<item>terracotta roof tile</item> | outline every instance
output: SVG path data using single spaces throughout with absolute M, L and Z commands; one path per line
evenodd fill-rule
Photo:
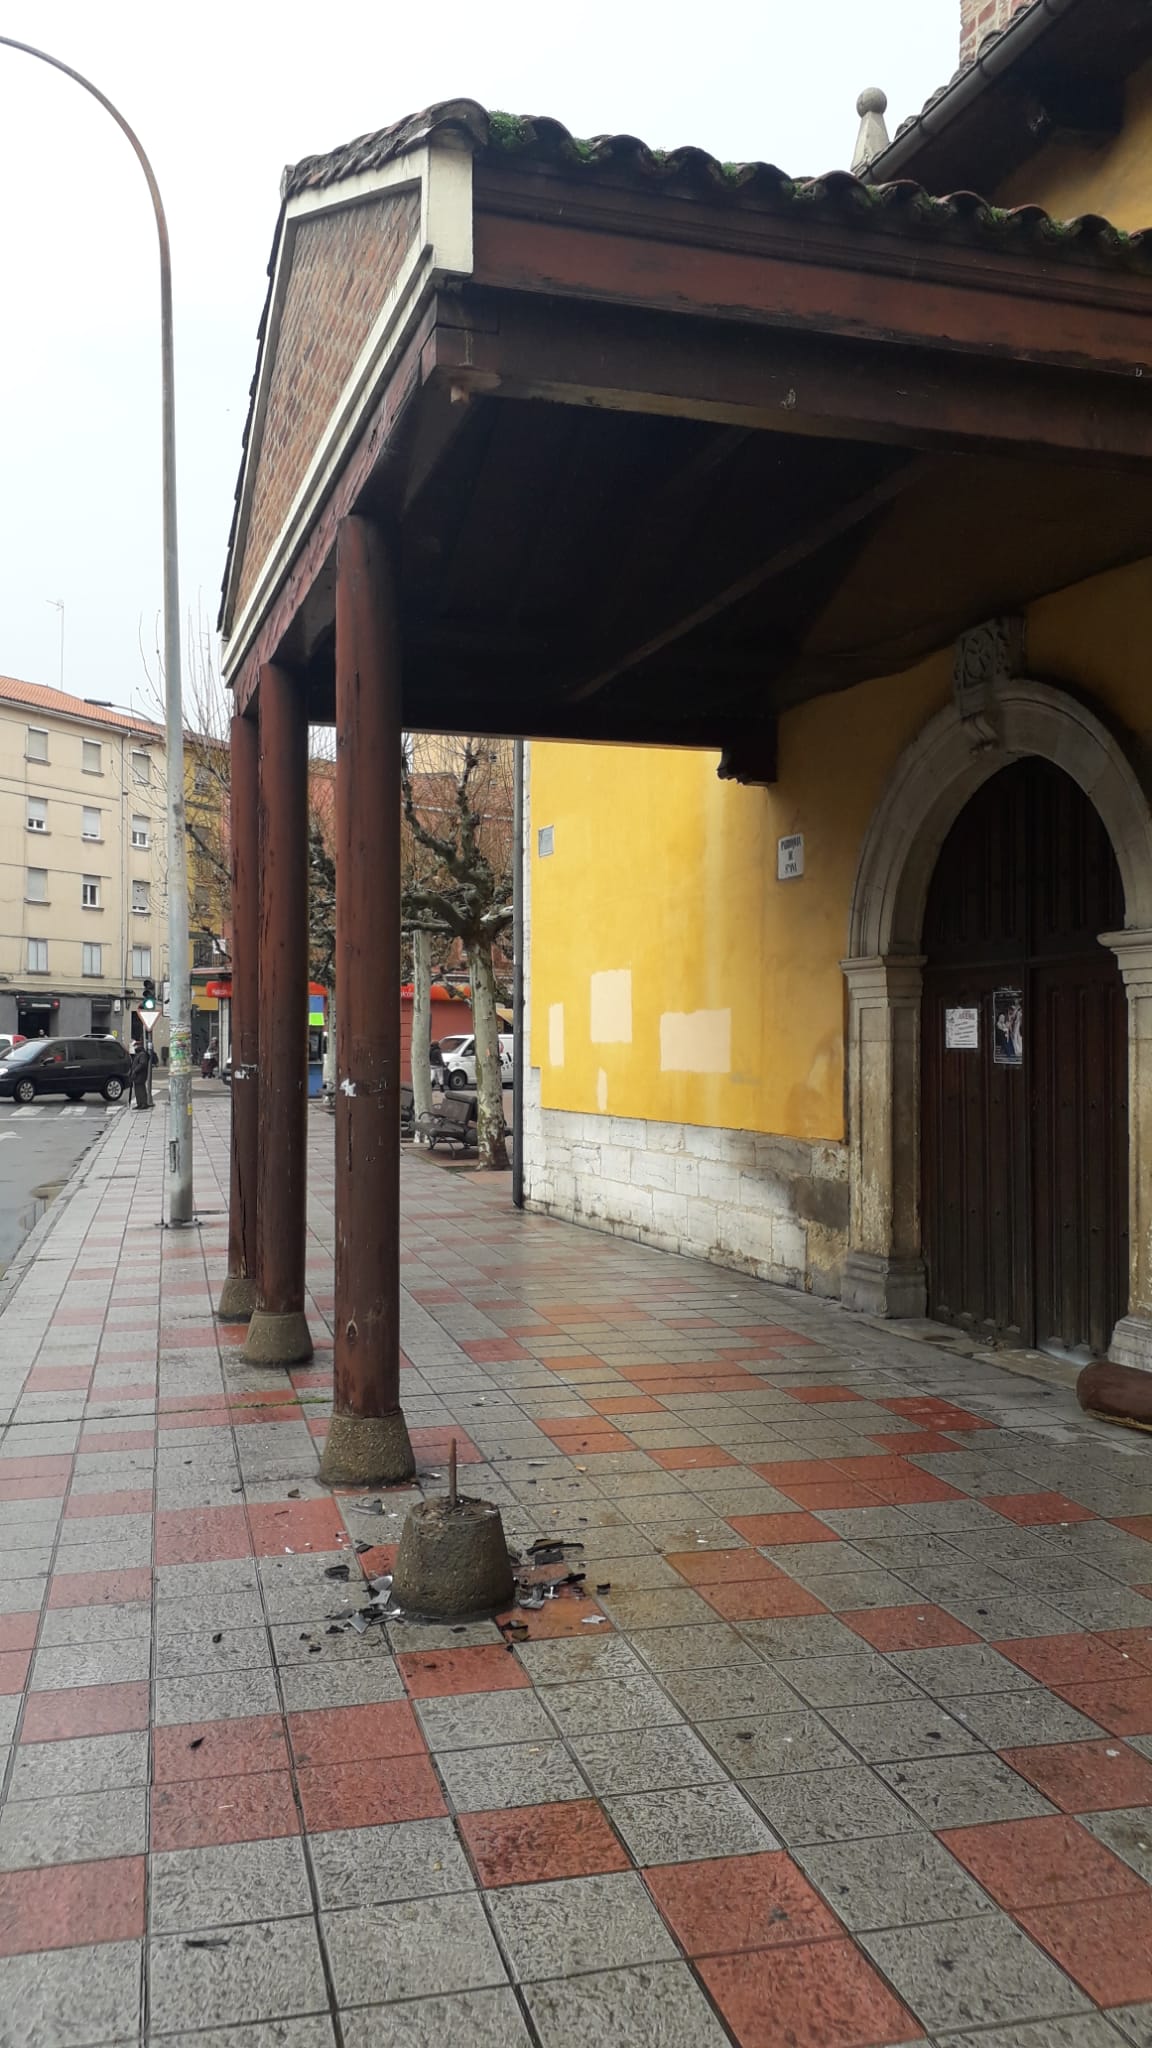
M 12 678 L 0 677 L 0 702 L 5 702 L 119 730 L 164 738 L 163 727 L 131 710 L 95 704 L 68 694 L 58 689 L 29 683 Z

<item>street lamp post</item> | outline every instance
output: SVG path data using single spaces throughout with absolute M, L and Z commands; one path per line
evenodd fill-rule
M 167 1221 L 173 1226 L 193 1222 L 191 1026 L 188 905 L 175 456 L 174 351 L 170 246 L 165 212 L 152 166 L 136 134 L 112 102 L 88 79 L 55 56 L 8 36 L 0 35 L 0 44 L 44 62 L 69 77 L 100 103 L 128 139 L 144 174 L 153 206 L 159 242 L 161 307 L 164 670 L 167 773 L 167 835 L 170 1014 L 169 1082 L 170 1102 Z

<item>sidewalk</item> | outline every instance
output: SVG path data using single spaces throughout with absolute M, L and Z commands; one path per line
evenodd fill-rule
M 309 1310 L 318 1356 L 308 1370 L 253 1372 L 211 1312 L 225 1265 L 228 1102 L 197 1097 L 199 1231 L 161 1232 L 164 1113 L 112 1121 L 0 1316 L 0 1693 L 4 1804 L 0 1820 L 0 2048 L 85 2048 L 160 2039 L 176 2048 L 587 2048 L 869 2048 L 976 2033 L 989 2048 L 1152 2048 L 1152 1440 L 1086 1423 L 1069 1392 L 860 1323 L 832 1306 L 509 1208 L 506 1179 L 404 1166 L 404 1402 L 425 1484 L 440 1491 L 450 1435 L 458 1437 L 467 1488 L 500 1502 L 514 1548 L 546 1534 L 582 1544 L 587 1586 L 525 1614 L 529 1639 L 509 1648 L 495 1624 L 434 1631 L 404 1622 L 327 1632 L 360 1605 L 353 1581 L 387 1567 L 411 1493 L 331 1496 L 315 1479 L 330 1376 L 332 1123 L 313 1113 Z

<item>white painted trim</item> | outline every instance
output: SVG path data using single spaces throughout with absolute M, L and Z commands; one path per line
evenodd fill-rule
M 445 276 L 470 276 L 473 265 L 472 208 L 472 155 L 459 149 L 420 147 L 378 170 L 349 179 L 335 187 L 297 195 L 284 210 L 245 465 L 240 506 L 229 571 L 221 665 L 227 679 L 237 670 L 356 436 L 363 414 L 373 405 L 430 292 Z M 250 594 L 236 617 L 233 612 L 248 534 L 253 495 L 296 235 L 302 223 L 414 188 L 420 190 L 421 212 L 418 234 L 388 292 L 316 446 L 288 512 Z

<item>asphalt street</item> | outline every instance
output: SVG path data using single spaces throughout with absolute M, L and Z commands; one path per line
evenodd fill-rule
M 0 1102 L 0 1270 L 2 1274 L 47 1204 L 67 1179 L 77 1161 L 102 1132 L 109 1117 L 128 1113 L 121 1105 L 107 1105 L 97 1098 L 76 1104 L 50 1099 L 19 1107 L 10 1102 Z

